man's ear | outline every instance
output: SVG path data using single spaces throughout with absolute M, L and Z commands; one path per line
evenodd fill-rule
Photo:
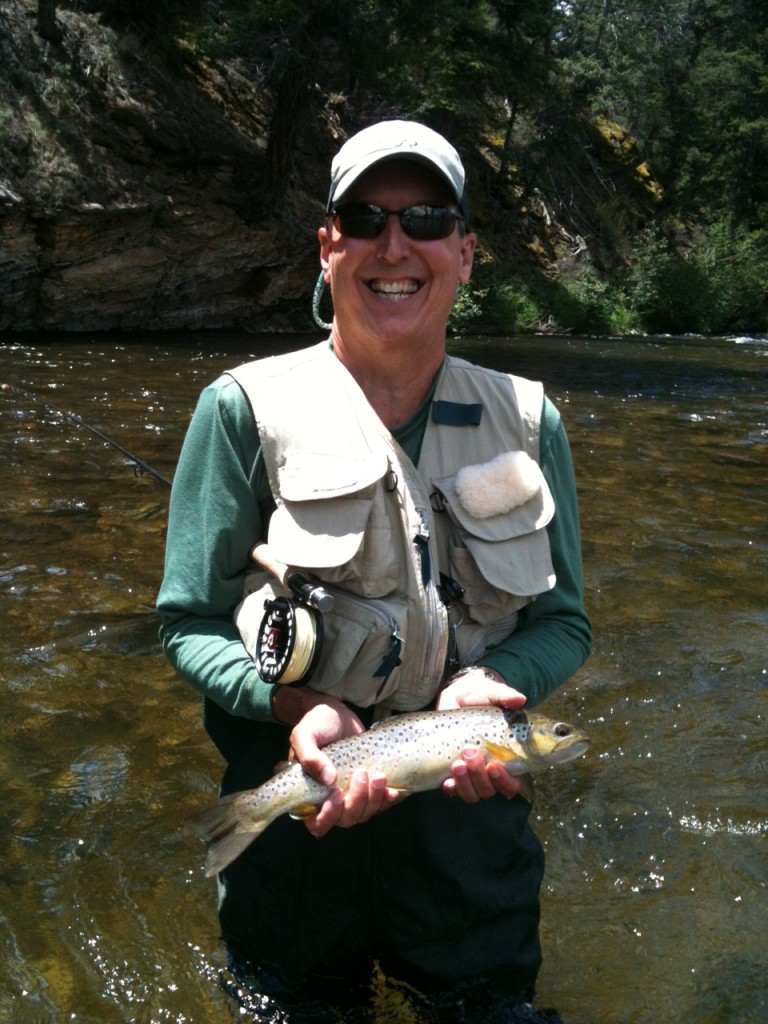
M 332 230 L 325 224 L 318 229 L 318 239 L 320 246 L 320 262 L 325 277 L 326 283 L 329 283 L 330 276 L 331 246 Z
M 477 241 L 477 237 L 473 232 L 469 232 L 462 240 L 462 244 L 460 252 L 459 284 L 467 284 L 471 277 L 474 255 Z

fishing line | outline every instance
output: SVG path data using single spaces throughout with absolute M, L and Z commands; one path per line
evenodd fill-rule
M 309 679 L 318 663 L 324 636 L 322 612 L 330 610 L 335 600 L 323 587 L 312 583 L 302 572 L 275 560 L 264 543 L 255 546 L 251 554 L 252 560 L 263 567 L 291 592 L 291 598 L 282 597 L 265 603 L 256 646 L 256 663 L 263 678 L 270 682 L 301 684 Z M 133 465 L 137 476 L 147 473 L 170 488 L 172 482 L 146 462 L 74 413 L 63 409 L 37 394 L 19 386 L 3 383 L 0 387 L 1 393 L 15 392 L 41 405 L 56 415 L 84 429 L 121 454 Z
M 35 393 L 16 385 L 3 383 L 0 388 L 4 392 L 12 391 L 38 403 L 57 415 L 72 422 L 78 426 L 88 431 L 106 444 L 124 455 L 134 467 L 134 471 L 137 476 L 147 473 L 170 488 L 172 482 L 143 460 L 131 452 L 98 429 L 89 424 L 76 414 L 62 409 Z

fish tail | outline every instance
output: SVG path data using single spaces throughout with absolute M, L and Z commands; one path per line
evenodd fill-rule
M 263 817 L 243 816 L 238 793 L 220 799 L 210 806 L 192 814 L 187 820 L 188 828 L 208 845 L 205 876 L 211 877 L 219 873 L 240 855 L 264 830 L 272 819 L 266 812 Z

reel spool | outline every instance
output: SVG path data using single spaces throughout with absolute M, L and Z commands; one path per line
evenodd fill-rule
M 300 684 L 308 681 L 317 665 L 323 641 L 323 625 L 321 612 L 310 606 L 285 597 L 264 601 L 265 612 L 260 625 L 256 645 L 256 667 L 262 679 L 267 683 Z

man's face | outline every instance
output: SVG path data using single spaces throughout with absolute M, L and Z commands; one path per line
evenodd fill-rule
M 331 285 L 334 305 L 336 341 L 346 346 L 444 345 L 447 320 L 458 285 L 469 281 L 476 239 L 471 232 L 462 237 L 458 224 L 447 238 L 421 242 L 406 235 L 396 215 L 389 217 L 381 234 L 372 239 L 349 238 L 340 231 L 338 219 L 320 229 L 321 261 L 327 283 Z M 366 202 L 388 210 L 400 210 L 416 205 L 455 206 L 447 186 L 438 175 L 422 165 L 407 161 L 388 161 L 372 168 L 346 193 L 339 205 Z

